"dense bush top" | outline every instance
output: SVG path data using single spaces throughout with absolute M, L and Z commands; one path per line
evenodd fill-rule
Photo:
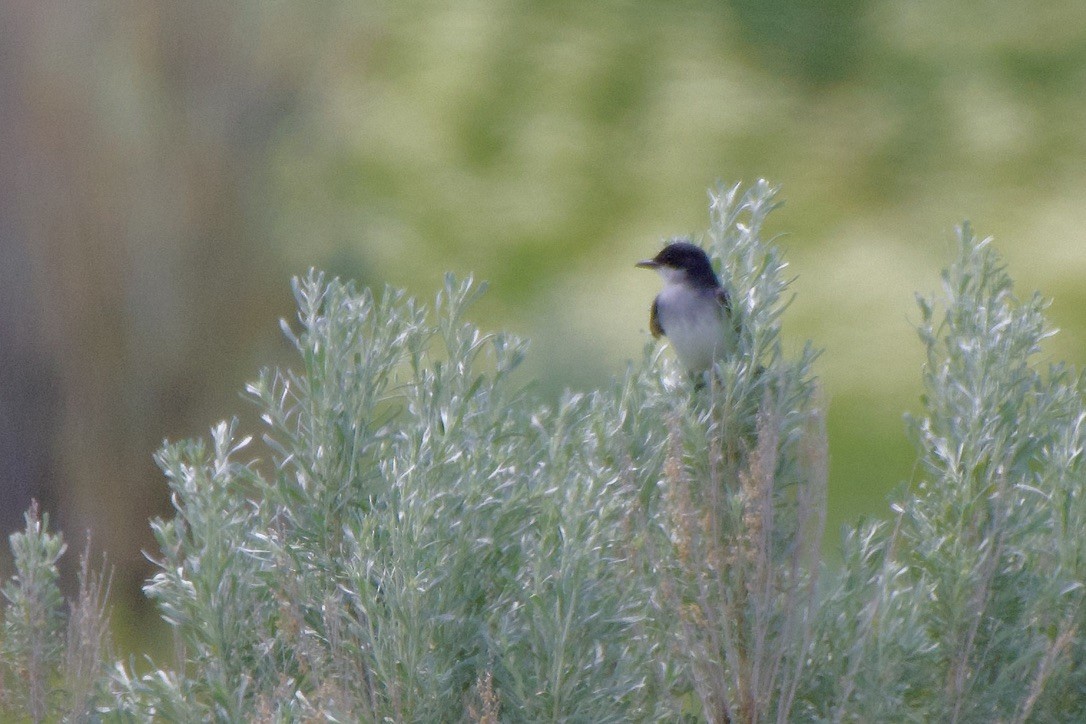
M 991 246 L 962 228 L 958 258 L 944 274 L 945 301 L 921 300 L 921 339 L 928 349 L 923 416 L 912 422 L 920 461 L 916 483 L 897 497 L 893 521 L 861 524 L 845 533 L 843 566 L 825 574 L 819 559 L 826 500 L 826 440 L 810 345 L 788 358 L 779 343 L 788 285 L 779 251 L 759 237 L 776 192 L 762 181 L 748 190 L 721 189 L 711 195 L 708 246 L 730 291 L 740 335 L 740 353 L 701 379 L 688 379 L 652 348 L 606 389 L 542 406 L 513 375 L 526 346 L 509 335 L 485 335 L 464 319 L 481 286 L 449 277 L 430 306 L 389 288 L 379 295 L 315 272 L 295 282 L 298 322 L 283 328 L 300 355 L 296 369 L 266 371 L 247 390 L 266 424 L 260 461 L 234 422 L 216 425 L 209 440 L 167 445 L 156 458 L 169 479 L 176 516 L 153 522 L 160 570 L 145 588 L 175 632 L 176 660 L 137 677 L 131 664 L 112 664 L 105 626 L 107 585 L 84 565 L 80 596 L 65 615 L 55 576 L 64 545 L 35 508 L 12 542 L 19 573 L 4 587 L 3 705 L 33 720 L 105 717 L 176 720 L 515 721 L 1021 721 L 1086 719 L 1083 637 L 1086 509 L 1082 489 L 1083 380 L 1061 365 L 1039 371 L 1032 361 L 1047 330 L 1039 296 L 1019 303 Z

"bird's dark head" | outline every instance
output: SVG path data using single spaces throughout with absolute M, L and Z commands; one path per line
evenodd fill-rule
M 692 243 L 684 241 L 675 241 L 667 244 L 655 257 L 637 262 L 636 267 L 658 270 L 667 281 L 688 282 L 717 286 L 719 282 L 713 270 L 709 258 L 703 249 Z

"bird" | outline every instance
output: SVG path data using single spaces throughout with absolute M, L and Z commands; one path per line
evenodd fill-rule
M 680 362 L 692 376 L 697 376 L 736 352 L 738 332 L 734 322 L 730 298 L 713 269 L 709 257 L 703 249 L 689 241 L 680 240 L 667 243 L 655 257 L 637 262 L 636 267 L 656 270 L 664 280 L 664 286 L 651 305 L 649 327 L 654 338 L 666 337 Z

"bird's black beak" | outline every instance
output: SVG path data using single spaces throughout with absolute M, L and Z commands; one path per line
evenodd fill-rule
M 634 265 L 639 268 L 654 269 L 659 268 L 660 264 L 653 259 L 648 259 L 644 260 L 641 260 Z

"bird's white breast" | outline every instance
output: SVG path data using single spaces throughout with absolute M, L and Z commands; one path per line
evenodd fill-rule
M 664 333 L 684 367 L 691 371 L 701 371 L 711 367 L 714 362 L 732 353 L 735 345 L 734 334 L 714 291 L 694 289 L 682 284 L 667 284 L 657 298 L 657 316 Z

